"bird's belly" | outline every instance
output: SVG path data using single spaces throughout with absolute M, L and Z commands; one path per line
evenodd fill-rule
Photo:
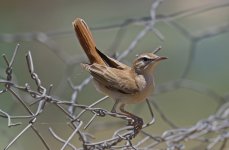
M 150 86 L 146 86 L 142 91 L 131 94 L 122 93 L 118 91 L 111 90 L 107 88 L 106 87 L 101 85 L 101 84 L 94 80 L 95 86 L 98 91 L 104 94 L 109 96 L 110 97 L 115 100 L 119 100 L 120 103 L 128 104 L 132 104 L 141 102 L 146 100 L 147 97 L 151 94 L 152 94 L 153 90 L 153 84 Z
M 130 104 L 139 103 L 145 101 L 148 97 L 153 91 L 153 90 L 149 88 L 150 89 L 144 89 L 143 91 L 135 93 L 136 94 L 125 94 L 121 95 L 120 101 L 121 103 Z

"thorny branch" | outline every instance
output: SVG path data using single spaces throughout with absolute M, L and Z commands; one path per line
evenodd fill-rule
M 94 30 L 103 30 L 116 28 L 120 29 L 114 42 L 113 46 L 117 48 L 124 35 L 127 26 L 133 24 L 143 26 L 143 28 L 131 42 L 126 50 L 119 54 L 115 50 L 113 55 L 119 60 L 123 59 L 132 52 L 142 38 L 151 31 L 162 41 L 166 38 L 163 35 L 155 26 L 158 22 L 164 22 L 172 26 L 191 41 L 191 45 L 189 49 L 189 58 L 185 68 L 179 79 L 158 85 L 154 95 L 160 94 L 181 88 L 185 88 L 211 97 L 218 102 L 219 106 L 218 111 L 207 118 L 199 121 L 192 126 L 180 128 L 164 114 L 155 101 L 150 102 L 147 100 L 149 111 L 152 118 L 149 122 L 144 124 L 140 133 L 141 139 L 136 142 L 133 140 L 136 136 L 135 130 L 136 126 L 134 124 L 126 125 L 121 128 L 114 131 L 113 136 L 108 137 L 104 140 L 94 141 L 94 136 L 86 132 L 85 128 L 90 128 L 91 124 L 99 117 L 105 118 L 110 117 L 118 119 L 122 122 L 124 121 L 128 122 L 133 120 L 127 116 L 111 112 L 103 108 L 95 107 L 109 97 L 106 96 L 89 105 L 78 104 L 78 95 L 91 80 L 90 76 L 76 86 L 69 78 L 69 84 L 72 89 L 71 100 L 66 100 L 58 99 L 50 95 L 52 85 L 47 88 L 43 86 L 41 80 L 35 70 L 33 63 L 31 51 L 27 53 L 26 60 L 29 73 L 37 88 L 33 90 L 27 82 L 25 85 L 19 85 L 13 81 L 13 64 L 18 53 L 19 45 L 17 45 L 10 61 L 4 54 L 3 56 L 6 66 L 5 72 L 6 78 L 0 79 L 0 83 L 4 88 L 0 90 L 0 94 L 8 93 L 17 100 L 28 114 L 19 116 L 12 115 L 1 107 L 0 110 L 0 117 L 7 119 L 9 127 L 20 126 L 25 124 L 20 122 L 13 123 L 12 120 L 29 120 L 24 128 L 5 146 L 5 150 L 10 148 L 28 129 L 32 129 L 33 133 L 38 137 L 45 148 L 50 149 L 49 143 L 42 135 L 35 125 L 39 123 L 39 117 L 46 108 L 46 104 L 54 105 L 69 119 L 66 123 L 72 131 L 68 138 L 66 139 L 57 134 L 50 126 L 49 130 L 53 138 L 63 144 L 61 149 L 69 148 L 74 149 L 157 149 L 163 147 L 170 150 L 177 149 L 184 149 L 189 141 L 198 141 L 205 144 L 207 149 L 212 149 L 218 146 L 222 150 L 226 148 L 229 135 L 228 131 L 229 127 L 229 110 L 228 95 L 222 96 L 202 84 L 186 79 L 197 51 L 197 45 L 201 40 L 215 36 L 229 31 L 228 23 L 205 30 L 193 35 L 185 28 L 176 23 L 176 20 L 211 10 L 229 6 L 228 0 L 220 3 L 210 4 L 206 6 L 197 7 L 167 15 L 161 14 L 157 14 L 157 9 L 164 0 L 154 0 L 152 4 L 149 16 L 138 18 L 132 18 L 125 20 L 121 23 L 107 26 L 91 28 Z M 62 61 L 68 65 L 66 72 L 75 64 L 81 62 L 80 58 L 69 61 L 69 57 L 61 49 L 59 45 L 51 38 L 57 35 L 72 34 L 72 31 L 57 31 L 59 32 L 12 34 L 4 34 L 0 35 L 0 41 L 5 41 L 9 42 L 30 40 L 37 41 L 49 47 Z M 161 135 L 155 135 L 144 131 L 145 128 L 152 126 L 155 121 L 154 115 L 151 107 L 151 103 L 154 108 L 161 116 L 165 123 L 172 127 Z M 17 91 L 23 92 L 36 101 L 32 105 L 36 107 L 35 113 Z M 92 116 L 87 123 L 82 119 L 86 112 L 90 112 Z M 73 137 L 78 137 L 81 146 L 74 145 L 72 141 Z M 105 129 L 110 126 L 104 126 Z

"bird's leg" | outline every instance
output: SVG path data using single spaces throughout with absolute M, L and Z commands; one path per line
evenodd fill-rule
M 138 123 L 142 122 L 143 125 L 143 123 L 142 118 L 139 117 L 129 112 L 128 113 L 125 109 L 124 110 L 125 104 L 121 104 L 119 108 L 120 108 L 120 111 L 128 116 L 136 121 L 139 120 L 138 122 L 140 122 Z M 130 123 L 131 125 L 131 122 Z M 141 120 L 141 121 L 140 121 L 140 120 Z
M 123 113 L 134 120 L 133 122 L 131 121 L 127 124 L 134 126 L 135 130 L 136 135 L 141 129 L 143 124 L 143 122 L 142 118 L 139 117 L 131 113 L 126 111 L 125 109 L 124 111 L 125 104 L 121 104 L 119 108 L 122 113 Z
M 119 100 L 116 100 L 114 106 L 112 108 L 111 112 L 113 113 L 117 113 L 116 110 L 116 108 L 119 102 Z
M 125 104 L 121 104 L 120 107 L 119 107 L 121 112 L 125 114 L 129 117 L 135 120 L 135 118 L 136 118 L 138 117 L 133 114 L 129 112 L 128 113 L 125 109 L 124 110 Z M 131 124 L 131 122 L 128 123 Z
M 122 113 L 117 113 L 119 114 L 127 116 L 128 117 L 132 119 L 128 121 L 128 125 L 130 125 L 134 127 L 134 136 L 139 133 L 139 132 L 142 128 L 143 124 L 143 122 L 142 118 L 139 117 L 129 112 L 128 112 L 124 109 L 125 105 L 126 104 L 121 104 L 119 107 L 119 108 Z M 120 105 L 119 100 L 116 100 L 114 105 L 111 111 L 112 113 L 116 113 L 117 114 L 116 108 L 118 105 L 119 103 Z

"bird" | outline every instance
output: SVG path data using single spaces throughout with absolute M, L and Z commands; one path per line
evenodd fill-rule
M 94 84 L 97 90 L 101 93 L 107 95 L 115 101 L 115 103 L 111 111 L 111 112 L 115 113 L 119 111 L 127 115 L 136 120 L 142 124 L 142 119 L 131 113 L 126 111 L 124 108 L 126 104 L 134 104 L 145 101 L 151 94 L 155 88 L 154 77 L 154 72 L 157 65 L 163 60 L 168 58 L 164 56 L 158 56 L 154 53 L 159 52 L 160 48 L 157 49 L 153 52 L 143 53 L 137 56 L 137 57 L 133 62 L 132 66 L 129 66 L 119 61 L 114 58 L 108 56 L 100 51 L 96 46 L 95 41 L 90 30 L 88 26 L 84 20 L 80 18 L 76 18 L 72 23 L 77 37 L 82 48 L 86 54 L 90 62 L 91 63 L 82 63 L 81 66 L 91 74 L 93 78 Z M 119 108 L 119 110 L 116 109 Z

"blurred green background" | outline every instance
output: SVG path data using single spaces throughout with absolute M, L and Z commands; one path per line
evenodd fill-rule
M 134 18 L 149 17 L 152 1 L 150 0 L 108 0 L 90 1 L 70 0 L 66 1 L 60 0 L 39 1 L 29 0 L 11 1 L 5 0 L 1 0 L 0 5 L 0 54 L 5 53 L 9 59 L 12 55 L 17 42 L 21 44 L 13 67 L 16 83 L 23 85 L 27 82 L 32 83 L 28 71 L 25 58 L 25 54 L 30 50 L 34 61 L 35 71 L 39 76 L 42 82 L 43 86 L 47 87 L 53 83 L 53 89 L 51 95 L 67 101 L 71 98 L 72 91 L 66 80 L 70 77 L 74 84 L 79 84 L 88 74 L 80 66 L 76 59 L 87 61 L 75 36 L 71 23 L 77 17 L 83 18 L 89 26 L 93 28 L 123 23 L 127 19 Z M 204 8 L 209 8 L 186 17 L 174 18 L 172 22 L 164 20 L 157 22 L 155 26 L 161 33 L 164 37 L 164 41 L 161 40 L 152 32 L 147 33 L 123 62 L 130 65 L 136 54 L 147 51 L 151 51 L 161 45 L 163 49 L 159 54 L 170 58 L 162 63 L 158 66 L 155 76 L 157 85 L 165 84 L 180 79 L 183 72 L 187 66 L 190 52 L 190 49 L 195 48 L 196 50 L 191 62 L 190 69 L 185 79 L 189 80 L 193 83 L 211 90 L 223 97 L 228 96 L 229 80 L 228 82 L 229 72 L 228 66 L 229 62 L 229 35 L 228 30 L 229 26 L 229 9 L 227 1 L 217 0 L 206 0 L 202 1 L 196 0 L 191 1 L 185 0 L 165 0 L 157 10 L 158 17 L 184 11 L 183 14 L 189 10 L 194 10 Z M 175 123 L 178 127 L 187 127 L 195 124 L 198 120 L 206 118 L 216 111 L 221 101 L 209 95 L 187 88 L 178 88 L 165 93 L 155 95 L 154 99 L 166 116 Z M 55 107 L 49 104 L 36 123 L 37 128 L 46 139 L 53 149 L 59 149 L 62 145 L 53 138 L 48 131 L 48 127 L 52 127 L 61 137 L 66 138 L 72 132 L 66 124 L 67 121 L 66 116 Z M 128 48 L 132 41 L 143 28 L 143 26 L 133 24 L 126 27 L 125 33 L 120 43 L 117 47 L 113 46 L 115 38 L 119 28 L 114 28 L 103 30 L 93 30 L 93 34 L 99 49 L 108 54 L 112 53 L 111 49 L 114 48 L 119 53 Z M 6 146 L 12 138 L 16 136 L 27 124 L 29 120 L 21 120 L 24 124 L 16 127 L 8 128 L 6 119 L 0 117 L 0 148 Z M 19 150 L 30 149 L 42 149 L 44 148 L 39 140 L 32 130 L 29 130 L 10 148 Z M 10 113 L 12 115 L 25 115 L 26 112 L 19 103 L 8 94 L 2 94 L 0 97 L 0 109 Z M 82 104 L 90 104 L 103 96 L 95 91 L 91 83 L 79 94 L 78 102 Z M 146 129 L 147 132 L 159 135 L 170 127 L 161 119 L 159 114 L 155 110 L 156 122 L 153 126 Z M 143 117 L 146 122 L 150 120 L 150 115 L 146 103 L 128 106 L 128 110 Z M 48 35 L 49 39 L 48 43 L 53 43 L 54 46 L 46 45 L 30 35 L 33 33 L 44 33 Z M 100 128 L 98 135 L 102 139 L 110 135 L 109 127 L 104 130 Z M 4 70 L 6 66 L 2 57 L 0 60 L 0 72 L 1 78 L 5 78 Z M 99 106 L 110 110 L 114 101 L 108 100 Z M 175 27 L 172 23 L 175 23 L 191 35 L 186 36 L 182 30 Z M 21 92 L 21 96 L 29 103 L 34 102 Z M 92 127 L 104 121 L 102 117 L 93 123 Z M 211 35 L 201 36 L 202 33 L 208 33 Z M 46 40 L 45 36 L 40 41 Z M 61 56 L 56 51 L 61 52 Z

